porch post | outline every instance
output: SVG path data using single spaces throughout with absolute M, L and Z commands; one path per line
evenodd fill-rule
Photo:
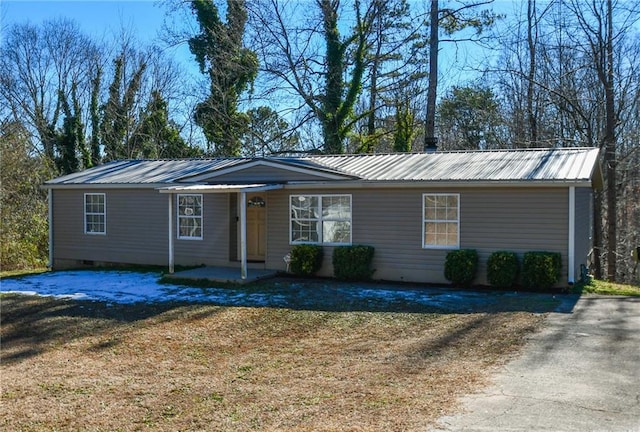
M 241 260 L 241 279 L 244 280 L 247 278 L 247 248 L 246 244 L 247 240 L 246 223 L 246 192 L 242 191 L 240 194 L 240 238 Z
M 568 284 L 573 285 L 575 281 L 575 207 L 575 187 L 571 186 L 569 189 L 569 203 L 568 216 L 569 220 L 568 233 L 568 258 L 567 256 L 568 264 Z
M 172 274 L 174 273 L 174 255 L 173 232 L 173 194 L 168 192 L 168 249 L 169 273 Z

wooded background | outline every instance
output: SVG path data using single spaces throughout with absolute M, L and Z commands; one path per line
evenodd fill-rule
M 294 153 L 351 153 L 420 151 L 436 142 L 439 150 L 588 146 L 600 148 L 605 184 L 594 200 L 594 247 L 591 271 L 599 278 L 638 283 L 632 249 L 640 245 L 640 6 L 633 0 L 521 0 L 506 15 L 489 0 L 347 0 L 284 0 L 222 1 L 197 0 L 161 3 L 167 14 L 159 44 L 144 46 L 127 30 L 108 41 L 95 39 L 82 32 L 77 22 L 58 18 L 35 26 L 27 21 L 2 28 L 0 75 L 1 249 L 0 264 L 3 270 L 47 264 L 47 195 L 38 187 L 47 179 L 117 159 L 237 156 L 263 156 Z M 439 59 L 446 51 L 450 65 L 462 46 L 484 54 L 478 61 L 461 63 L 455 71 L 439 69 Z M 166 55 L 165 47 L 186 43 L 194 57 L 192 65 L 181 64 Z

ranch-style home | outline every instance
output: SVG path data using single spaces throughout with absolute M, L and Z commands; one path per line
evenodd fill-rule
M 243 278 L 254 269 L 287 270 L 286 256 L 294 245 L 307 243 L 323 245 L 325 259 L 319 275 L 332 276 L 332 250 L 339 245 L 369 245 L 374 247 L 374 279 L 417 282 L 444 283 L 444 263 L 447 252 L 456 249 L 477 249 L 480 259 L 479 273 L 476 283 L 486 283 L 485 261 L 493 251 L 506 250 L 522 254 L 529 251 L 561 252 L 565 284 L 574 282 L 587 262 L 591 248 L 592 192 L 603 183 L 597 149 L 589 148 L 534 149 L 256 158 L 225 158 L 174 160 L 134 160 L 116 161 L 48 181 L 50 232 L 50 264 L 55 269 L 92 265 L 129 264 L 175 266 L 204 265 L 218 267 L 236 267 Z

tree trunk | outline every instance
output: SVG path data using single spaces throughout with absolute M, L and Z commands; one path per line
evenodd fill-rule
M 607 0 L 607 18 L 606 53 L 605 101 L 606 117 L 604 142 L 605 152 L 604 161 L 607 174 L 606 186 L 607 216 L 607 278 L 611 281 L 616 280 L 617 242 L 617 198 L 616 175 L 616 139 L 615 134 L 616 122 L 614 78 L 613 37 L 612 0 Z
M 537 147 L 538 138 L 537 115 L 534 109 L 535 85 L 536 59 L 537 26 L 536 7 L 536 0 L 528 0 L 527 19 L 527 42 L 529 54 L 529 64 L 527 90 L 527 111 L 529 127 L 529 147 Z
M 437 139 L 435 135 L 435 114 L 437 91 L 438 69 L 438 55 L 439 43 L 438 32 L 439 28 L 438 15 L 438 0 L 431 0 L 430 18 L 429 61 L 429 82 L 427 96 L 427 103 L 425 129 L 425 140 L 424 144 L 425 150 L 430 149 L 434 149 L 437 144 Z

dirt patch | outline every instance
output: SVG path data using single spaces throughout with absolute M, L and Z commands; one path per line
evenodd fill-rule
M 395 430 L 422 430 L 456 407 L 456 398 L 485 384 L 491 368 L 505 361 L 522 346 L 528 335 L 539 327 L 545 315 L 526 312 L 438 313 L 298 310 L 278 308 L 228 307 L 171 303 L 151 305 L 106 305 L 102 303 L 64 301 L 26 296 L 8 295 L 2 297 L 2 388 L 0 410 L 1 430 L 205 430 L 236 431 L 259 430 L 343 430 L 362 431 Z

